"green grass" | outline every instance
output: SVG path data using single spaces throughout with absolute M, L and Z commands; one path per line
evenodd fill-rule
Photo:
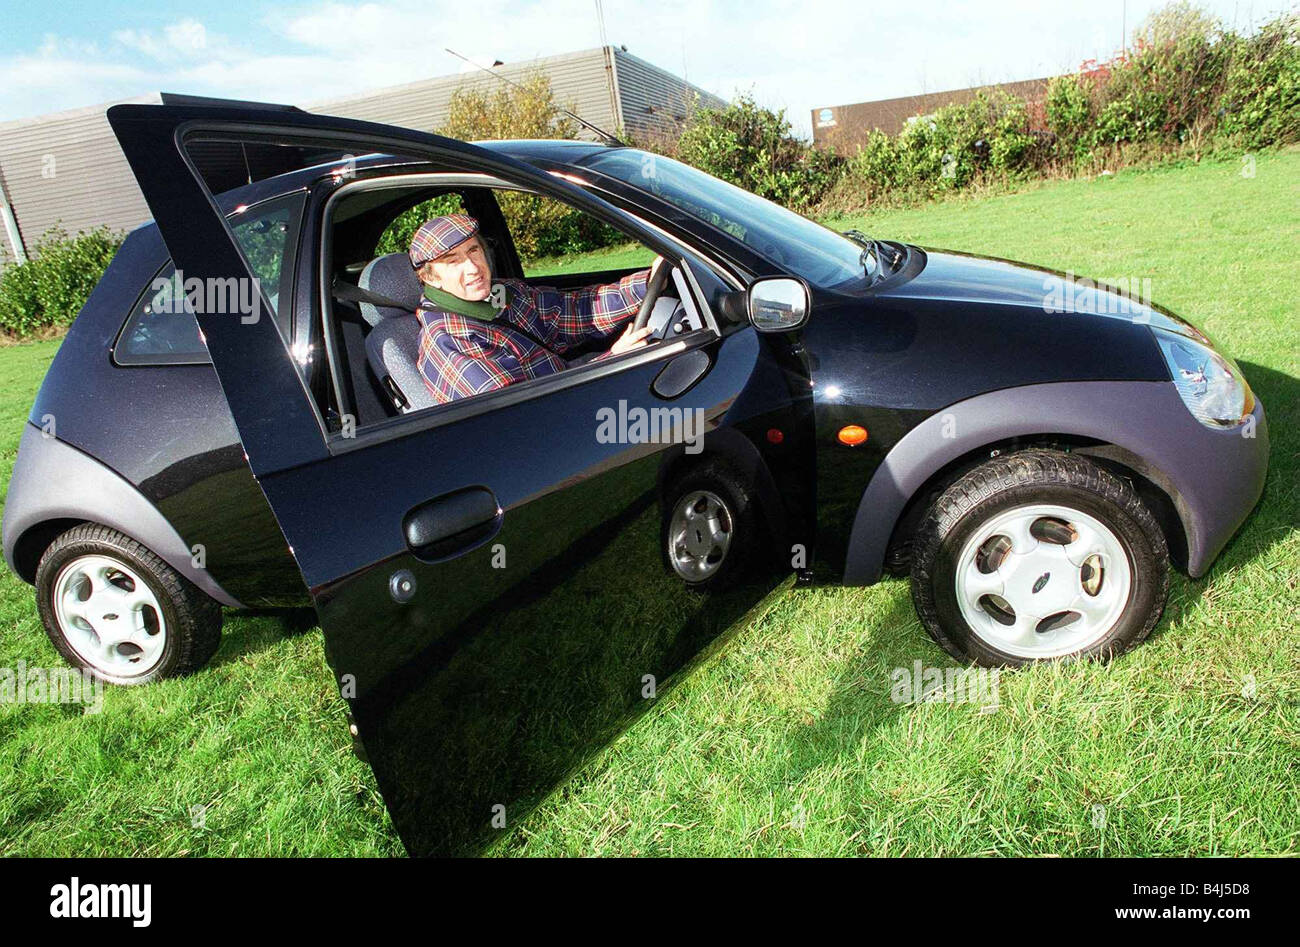
M 1300 334 L 1295 269 L 1300 238 L 1300 150 L 1260 156 L 1255 179 L 1242 179 L 1236 161 L 1047 184 L 984 200 L 963 200 L 835 222 L 879 235 L 1035 262 L 1098 277 L 1150 277 L 1156 299 L 1195 320 L 1238 358 L 1269 414 L 1273 462 L 1262 504 L 1204 580 L 1175 579 L 1165 617 L 1148 643 L 1113 663 L 1041 667 L 1002 676 L 994 714 L 964 704 L 891 702 L 889 670 L 912 665 L 952 666 L 920 629 L 901 580 L 862 589 L 791 590 L 771 597 L 739 624 L 728 648 L 710 659 L 503 838 L 495 851 L 506 854 L 911 855 L 967 854 L 1166 855 L 1295 854 L 1300 848 L 1300 515 Z M 319 629 L 294 633 L 281 618 L 228 614 L 224 644 L 212 666 L 189 680 L 108 692 L 100 715 L 60 706 L 0 705 L 0 854 L 395 854 L 401 852 L 366 766 L 350 755 L 343 714 L 323 658 Z M 0 348 L 0 469 L 7 483 L 21 423 L 57 342 Z M 0 575 L 0 667 L 59 663 L 39 626 L 29 588 L 6 572 Z M 631 264 L 615 253 L 571 262 L 575 271 Z M 192 805 L 206 806 L 206 825 L 191 826 Z

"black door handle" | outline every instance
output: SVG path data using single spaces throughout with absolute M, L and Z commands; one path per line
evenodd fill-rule
M 493 493 L 485 487 L 470 487 L 455 491 L 422 503 L 407 513 L 403 521 L 403 531 L 408 547 L 421 559 L 441 559 L 475 546 L 491 535 L 499 527 L 502 511 Z

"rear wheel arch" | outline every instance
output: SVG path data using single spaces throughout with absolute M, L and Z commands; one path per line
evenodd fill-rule
M 212 575 L 193 561 L 193 551 L 162 512 L 129 481 L 94 457 L 57 438 L 44 436 L 41 429 L 29 423 L 24 431 L 5 500 L 3 531 L 6 558 L 16 573 L 31 583 L 35 576 L 40 557 L 61 534 L 85 522 L 111 528 L 141 544 L 217 602 L 228 607 L 242 607 L 241 603 L 222 588 Z
M 53 518 L 38 523 L 26 529 L 15 541 L 12 555 L 14 572 L 28 584 L 34 584 L 37 568 L 42 557 L 51 544 L 62 534 L 88 521 L 84 519 L 72 518 Z

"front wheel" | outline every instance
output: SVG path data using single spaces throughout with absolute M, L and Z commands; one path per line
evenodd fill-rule
M 1130 485 L 1083 457 L 1035 448 L 993 459 L 964 475 L 940 495 L 919 526 L 913 553 L 912 594 L 918 615 L 932 637 L 954 657 L 988 666 L 1012 666 L 1046 660 L 1086 657 L 1105 660 L 1132 647 L 1147 637 L 1162 613 L 1168 589 L 1168 550 L 1160 527 Z

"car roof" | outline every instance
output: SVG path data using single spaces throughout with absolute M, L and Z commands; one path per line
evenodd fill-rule
M 588 141 L 566 140 L 520 139 L 471 142 L 476 146 L 533 164 L 575 164 L 596 153 L 612 149 L 608 146 Z M 219 207 L 227 212 L 242 204 L 251 204 L 307 187 L 339 166 L 342 155 L 335 159 L 259 180 L 215 195 Z M 355 158 L 353 168 L 358 171 L 425 163 L 422 159 L 384 154 L 370 154 Z

